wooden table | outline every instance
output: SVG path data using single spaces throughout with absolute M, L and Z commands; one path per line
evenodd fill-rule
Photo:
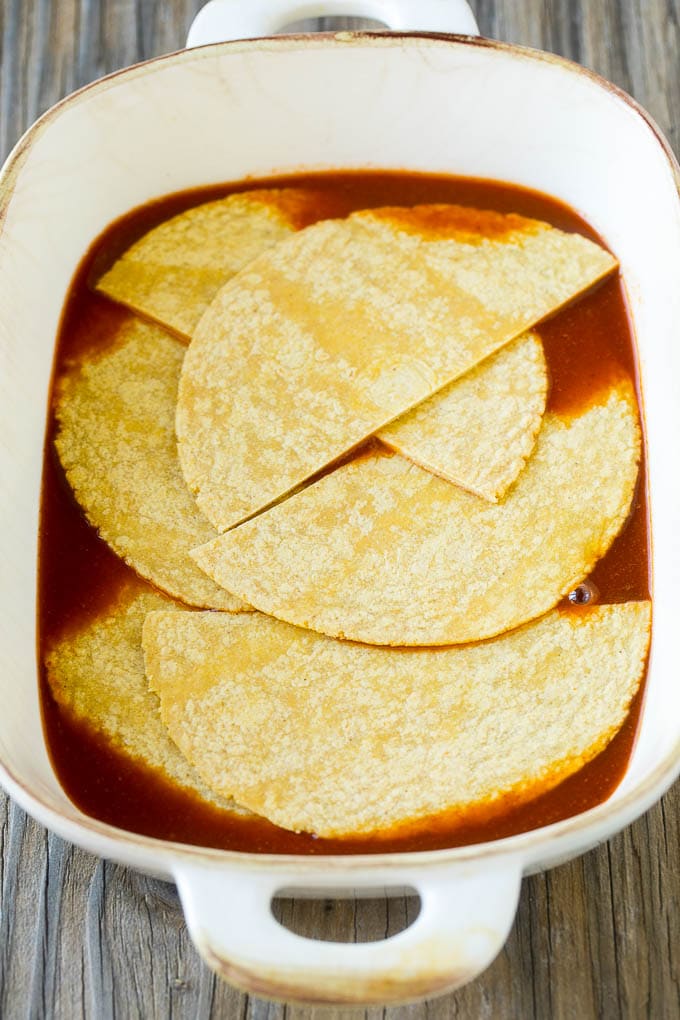
M 200 960 L 189 940 L 174 888 L 93 857 L 51 835 L 4 797 L 0 801 L 2 868 L 0 882 L 0 1017 L 6 1020 L 25 1018 L 145 1018 L 276 1020 L 335 1016 L 334 1012 L 270 1004 L 244 995 L 216 980 Z M 480 979 L 453 995 L 418 1006 L 367 1010 L 367 1018 L 430 1020 L 454 1016 L 500 1020 L 680 1017 L 680 786 L 676 785 L 648 814 L 614 840 L 570 864 L 526 880 L 513 932 L 498 959 Z M 42 111 L 75 88 L 119 67 L 180 47 L 201 0 L 0 0 L 0 154 L 3 158 L 22 132 Z M 677 150 L 680 143 L 680 0 L 472 0 L 483 34 L 561 53 L 597 70 L 632 93 L 654 116 Z M 411 901 L 280 902 L 278 915 L 298 932 L 348 940 L 371 940 L 402 929 L 415 907 Z

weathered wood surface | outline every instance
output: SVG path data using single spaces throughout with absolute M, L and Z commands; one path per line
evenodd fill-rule
M 28 1018 L 145 1018 L 275 1020 L 332 1017 L 337 1013 L 269 1004 L 241 994 L 214 979 L 191 946 L 173 888 L 96 859 L 47 833 L 3 797 L 0 801 L 0 1017 L 9 1020 Z M 367 1011 L 367 1019 L 438 1020 L 448 1017 L 540 1020 L 680 1017 L 680 789 L 678 785 L 641 820 L 607 844 L 572 863 L 525 882 L 517 919 L 505 949 L 482 978 L 455 994 L 420 1006 Z M 0 155 L 4 155 L 38 114 L 71 90 L 110 70 L 181 46 L 200 0 L 0 0 Z M 680 144 L 680 0 L 472 0 L 483 34 L 539 47 L 570 56 L 619 83 L 649 109 L 677 149 Z M 300 932 L 347 940 L 377 938 L 406 925 L 412 901 L 281 903 L 279 915 Z

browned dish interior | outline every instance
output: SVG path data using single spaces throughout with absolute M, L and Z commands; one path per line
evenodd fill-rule
M 441 816 L 417 827 L 370 838 L 332 840 L 288 832 L 264 820 L 237 817 L 210 806 L 131 759 L 61 709 L 52 698 L 43 669 L 40 688 L 44 730 L 53 767 L 68 796 L 86 814 L 139 834 L 215 848 L 268 853 L 325 854 L 440 849 L 496 839 L 533 829 L 579 813 L 605 800 L 622 779 L 634 744 L 643 692 L 638 692 L 623 728 L 600 755 L 553 790 L 534 788 L 519 801 L 510 795 L 463 817 Z M 107 229 L 81 261 L 66 300 L 55 355 L 55 375 L 65 363 L 106 345 L 116 326 L 131 314 L 90 289 L 89 284 L 131 243 L 157 223 L 193 205 L 252 187 L 297 185 L 321 190 L 314 219 L 345 215 L 353 210 L 372 206 L 446 202 L 530 216 L 602 242 L 584 220 L 558 200 L 516 186 L 473 179 L 395 172 L 353 172 L 303 175 L 192 190 L 157 201 L 130 213 Z M 132 572 L 96 535 L 74 500 L 54 452 L 54 421 L 51 415 L 46 437 L 41 511 L 38 619 L 41 663 L 46 643 L 81 625 L 113 601 Z M 549 410 L 577 412 L 605 384 L 623 373 L 637 382 L 633 337 L 621 282 L 614 277 L 540 326 L 550 375 Z M 628 524 L 589 578 L 600 602 L 609 603 L 650 598 L 645 468 L 644 460 Z M 565 608 L 579 612 L 565 600 Z

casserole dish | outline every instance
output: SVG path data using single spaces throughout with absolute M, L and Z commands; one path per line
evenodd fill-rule
M 497 953 L 512 922 L 522 872 L 549 866 L 584 850 L 635 818 L 661 794 L 677 772 L 680 737 L 672 608 L 680 564 L 675 516 L 678 483 L 665 469 L 678 430 L 676 324 L 680 310 L 676 282 L 680 259 L 680 210 L 677 167 L 653 127 L 629 100 L 591 75 L 559 59 L 473 39 L 414 36 L 285 39 L 219 45 L 150 62 L 93 85 L 50 112 L 17 147 L 3 175 L 0 283 L 3 307 L 2 337 L 3 477 L 10 497 L 3 506 L 2 690 L 5 708 L 0 726 L 3 783 L 24 808 L 65 837 L 107 857 L 177 881 L 192 936 L 208 962 L 226 977 L 256 993 L 306 1001 L 386 1002 L 431 995 L 473 978 Z M 165 844 L 110 828 L 80 814 L 62 793 L 47 758 L 40 726 L 35 667 L 35 559 L 42 442 L 52 349 L 63 298 L 78 260 L 94 237 L 121 213 L 160 194 L 216 181 L 311 168 L 372 166 L 444 172 L 514 181 L 554 194 L 582 212 L 621 259 L 639 346 L 649 458 L 650 502 L 656 553 L 654 564 L 655 634 L 639 740 L 623 783 L 606 804 L 551 827 L 481 846 L 417 854 L 344 858 L 255 857 Z M 401 890 L 406 885 L 421 895 L 421 913 L 410 929 L 382 944 L 344 946 L 310 943 L 277 926 L 268 906 L 278 892 Z

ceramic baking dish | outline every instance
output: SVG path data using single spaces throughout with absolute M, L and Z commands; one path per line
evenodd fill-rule
M 255 994 L 311 1002 L 394 1002 L 430 996 L 470 980 L 492 961 L 512 926 L 522 874 L 548 867 L 582 852 L 635 819 L 663 793 L 680 769 L 680 699 L 676 605 L 680 581 L 679 477 L 674 457 L 680 441 L 680 172 L 666 142 L 644 112 L 627 95 L 576 65 L 550 55 L 473 37 L 401 32 L 389 35 L 343 34 L 226 42 L 172 54 L 120 72 L 77 92 L 47 113 L 18 143 L 0 178 L 0 439 L 2 582 L 0 621 L 0 780 L 12 796 L 39 821 L 87 850 L 176 882 L 192 936 L 205 960 L 221 975 Z M 654 635 L 648 682 L 637 743 L 624 780 L 607 802 L 577 817 L 515 837 L 454 850 L 335 858 L 269 856 L 206 850 L 129 834 L 82 815 L 63 794 L 48 759 L 41 727 L 36 672 L 36 555 L 43 438 L 54 343 L 63 301 L 76 265 L 94 238 L 121 213 L 162 194 L 210 183 L 312 169 L 369 167 L 431 171 L 512 181 L 557 196 L 582 213 L 621 260 L 637 340 L 647 441 L 653 548 Z M 270 910 L 271 899 L 283 890 L 301 895 L 403 891 L 406 886 L 421 896 L 421 914 L 407 930 L 381 943 L 350 945 L 308 941 L 279 926 Z M 346 13 L 330 6 L 263 0 L 246 5 L 217 0 L 199 17 L 189 40 L 196 43 L 230 34 L 263 35 L 304 15 Z M 474 21 L 464 3 L 364 1 L 354 11 L 403 29 L 407 24 L 474 32 Z

